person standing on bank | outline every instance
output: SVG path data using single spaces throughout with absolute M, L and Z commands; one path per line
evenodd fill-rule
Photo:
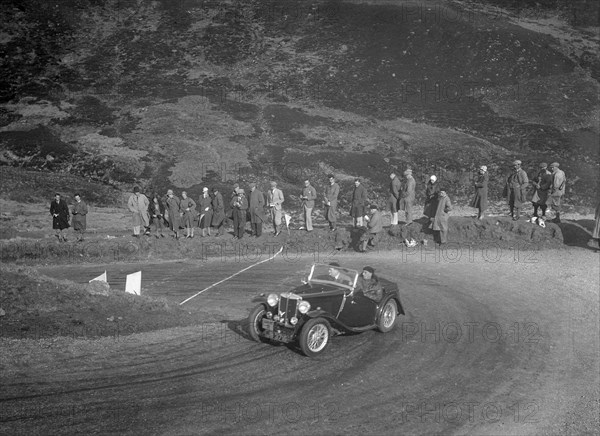
M 551 222 L 557 223 L 561 223 L 560 215 L 562 198 L 565 192 L 566 178 L 564 171 L 560 170 L 558 162 L 555 162 L 550 165 L 550 170 L 552 173 L 552 181 L 547 202 L 548 207 L 555 212 L 555 217 Z
M 520 216 L 520 211 L 526 198 L 526 190 L 529 183 L 527 174 L 521 167 L 522 162 L 519 160 L 513 161 L 513 171 L 508 177 L 504 191 L 504 195 L 508 200 L 510 210 L 510 214 L 513 220 L 518 220 Z
M 435 217 L 433 223 L 433 228 L 434 232 L 438 232 L 439 236 L 439 244 L 442 245 L 447 243 L 448 225 L 448 221 L 449 213 L 452 209 L 451 202 L 445 191 L 446 190 L 441 189 L 438 198 L 438 203 L 436 212 Z
M 314 209 L 315 201 L 317 196 L 315 188 L 311 185 L 309 180 L 304 180 L 304 187 L 301 195 L 303 214 L 304 215 L 305 229 L 309 232 L 313 230 L 312 219 L 312 210 Z
M 264 212 L 265 200 L 263 193 L 257 188 L 256 183 L 253 182 L 249 184 L 250 190 L 248 210 L 249 211 L 251 226 L 251 236 L 259 238 L 262 234 L 262 225 L 265 218 Z
M 232 198 L 231 203 L 233 214 L 233 225 L 234 239 L 242 239 L 245 231 L 246 219 L 248 208 L 248 202 L 245 193 L 244 189 L 240 188 L 236 188 L 236 196 Z
M 55 235 L 59 242 L 67 242 L 66 236 L 62 231 L 69 228 L 69 220 L 70 214 L 68 206 L 66 202 L 62 199 L 60 194 L 56 192 L 55 198 L 50 205 L 50 213 L 53 218 L 53 228 L 55 231 Z
M 182 217 L 183 223 L 186 229 L 186 238 L 194 238 L 194 223 L 196 216 L 196 204 L 192 199 L 187 196 L 187 192 L 183 190 L 182 197 L 180 203 L 180 209 L 182 213 Z
M 149 225 L 149 217 L 148 213 L 149 201 L 145 195 L 141 193 L 139 187 L 135 186 L 133 190 L 133 194 L 129 197 L 128 203 L 128 207 L 131 213 L 132 211 L 133 231 L 133 236 L 139 238 L 141 226 L 144 226 L 144 230 L 145 234 Z
M 423 213 L 432 223 L 437 207 L 437 198 L 440 190 L 436 175 L 432 175 L 426 185 L 425 198 L 425 204 Z
M 211 223 L 212 227 L 217 227 L 217 234 L 214 236 L 218 237 L 224 234 L 224 222 L 225 218 L 224 201 L 221 193 L 219 192 L 217 186 L 213 187 L 212 211 L 213 213 Z
M 164 202 L 168 216 L 168 220 L 170 227 L 171 231 L 174 232 L 174 237 L 179 240 L 179 231 L 181 220 L 180 203 L 180 199 L 176 196 L 174 194 L 173 190 L 169 189 L 167 192 L 166 198 Z
M 328 177 L 329 181 L 329 185 L 326 186 L 324 196 L 325 216 L 329 224 L 330 231 L 336 231 L 337 213 L 337 207 L 338 197 L 340 189 L 338 184 L 336 183 L 335 178 L 333 174 L 329 174 Z
M 150 219 L 150 225 L 155 227 L 155 236 L 157 239 L 165 236 L 163 232 L 164 226 L 165 209 L 164 205 L 162 201 L 159 197 L 157 193 L 153 193 L 148 210 Z
M 355 187 L 354 187 L 352 195 L 351 204 L 350 214 L 353 218 L 353 224 L 354 228 L 363 227 L 364 225 L 364 217 L 366 213 L 366 209 L 367 193 L 365 187 L 361 183 L 360 179 L 356 178 L 354 182 Z
M 86 229 L 88 209 L 87 205 L 81 198 L 80 194 L 76 193 L 74 197 L 75 201 L 72 211 L 73 216 L 72 221 L 73 228 L 77 235 L 77 242 L 84 242 L 84 234 Z
M 540 209 L 542 218 L 546 217 L 547 200 L 553 177 L 551 172 L 547 169 L 548 165 L 545 163 L 540 163 L 540 170 L 536 176 L 532 181 L 532 185 L 534 189 L 532 200 L 533 210 L 533 217 L 538 218 L 538 209 Z
M 390 196 L 388 200 L 388 207 L 390 211 L 392 216 L 391 223 L 392 226 L 398 225 L 398 210 L 399 202 L 401 187 L 401 183 L 399 179 L 394 172 L 389 175 L 391 180 L 390 185 Z
M 369 206 L 371 216 L 364 216 L 367 223 L 367 227 L 364 232 L 360 239 L 361 244 L 360 251 L 365 252 L 367 248 L 371 249 L 375 248 L 378 242 L 380 234 L 383 230 L 382 218 L 381 213 L 378 209 L 377 205 L 373 204 Z
M 412 222 L 412 207 L 414 203 L 415 198 L 415 194 L 416 182 L 412 174 L 412 169 L 408 169 L 404 171 L 404 175 L 406 178 L 406 182 L 401 192 L 401 197 L 399 203 L 399 210 L 405 211 L 406 221 L 406 225 L 411 224 Z
M 200 196 L 197 204 L 199 208 L 199 214 L 200 212 L 198 223 L 201 230 L 201 237 L 211 236 L 210 229 L 211 222 L 212 218 L 212 200 L 209 194 L 209 189 L 204 186 L 202 195 Z
M 274 236 L 278 236 L 281 232 L 280 227 L 282 223 L 282 204 L 284 201 L 284 196 L 282 191 L 277 188 L 277 184 L 274 180 L 270 182 L 271 188 L 267 194 L 267 199 L 270 210 L 270 213 L 273 224 L 274 230 L 273 232 Z
M 484 218 L 484 213 L 487 208 L 488 204 L 488 189 L 489 175 L 487 171 L 487 166 L 482 165 L 475 176 L 473 181 L 475 189 L 475 195 L 470 205 L 470 206 L 478 209 L 478 214 L 477 218 L 481 220 Z

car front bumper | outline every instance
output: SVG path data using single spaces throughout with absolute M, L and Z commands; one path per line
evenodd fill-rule
M 262 321 L 262 329 L 261 336 L 274 341 L 288 343 L 294 341 L 295 337 L 295 328 L 291 328 L 270 319 L 264 318 Z

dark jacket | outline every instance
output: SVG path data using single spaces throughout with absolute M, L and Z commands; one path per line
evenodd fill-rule
M 366 211 L 367 192 L 365 187 L 360 183 L 359 186 L 355 186 L 352 195 L 351 205 L 350 216 L 357 218 L 365 215 Z
M 220 226 L 225 219 L 224 204 L 223 198 L 221 192 L 215 192 L 212 202 L 213 213 L 212 220 L 212 226 Z
M 62 230 L 69 227 L 69 220 L 70 214 L 68 206 L 66 202 L 61 198 L 58 203 L 54 199 L 50 205 L 50 213 L 53 217 L 53 229 L 57 229 Z
M 264 210 L 265 202 L 264 194 L 256 187 L 254 190 L 250 192 L 249 197 L 248 211 L 250 216 L 250 221 L 253 223 L 257 223 L 264 222 L 265 220 Z

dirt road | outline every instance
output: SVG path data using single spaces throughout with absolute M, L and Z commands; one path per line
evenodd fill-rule
M 285 288 L 296 280 L 311 258 L 277 259 L 256 267 L 188 302 L 189 308 L 206 311 L 208 320 L 219 319 L 199 326 L 91 340 L 66 338 L 38 341 L 3 341 L 0 405 L 0 434 L 279 434 L 283 432 L 293 434 L 576 434 L 598 431 L 599 394 L 599 257 L 587 249 L 537 252 L 475 252 L 418 253 L 408 256 L 396 253 L 338 256 L 334 259 L 351 268 L 373 264 L 381 275 L 399 282 L 407 316 L 401 317 L 395 330 L 387 334 L 372 332 L 334 339 L 324 356 L 313 360 L 288 347 L 254 343 L 247 339 L 242 327 L 253 294 Z M 106 266 L 115 287 L 123 284 L 124 274 L 142 269 L 146 292 L 180 300 L 250 264 L 215 260 L 203 263 L 182 262 Z M 86 281 L 105 266 L 39 268 L 45 274 Z

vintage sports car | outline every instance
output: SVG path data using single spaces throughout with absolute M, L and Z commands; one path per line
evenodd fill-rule
M 399 296 L 398 286 L 394 283 L 378 277 L 381 289 L 376 296 L 361 290 L 359 272 L 351 269 L 320 264 L 313 264 L 302 285 L 290 291 L 279 294 L 261 295 L 252 301 L 259 303 L 251 312 L 248 319 L 249 335 L 256 341 L 265 340 L 282 343 L 293 343 L 297 341 L 303 353 L 311 357 L 323 352 L 328 344 L 332 334 L 358 333 L 375 328 L 384 333 L 394 329 L 397 314 L 405 315 Z

